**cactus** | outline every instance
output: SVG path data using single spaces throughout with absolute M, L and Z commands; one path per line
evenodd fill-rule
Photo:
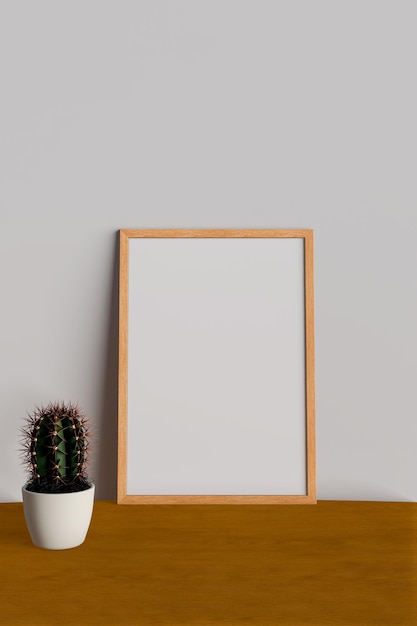
M 45 407 L 36 408 L 33 414 L 28 415 L 26 428 L 21 430 L 24 436 L 23 447 L 24 460 L 30 475 L 26 488 L 31 491 L 60 493 L 67 492 L 80 491 L 88 488 L 91 484 L 87 477 L 86 472 L 87 455 L 89 447 L 88 439 L 90 435 L 87 429 L 87 420 L 76 404 L 52 403 Z

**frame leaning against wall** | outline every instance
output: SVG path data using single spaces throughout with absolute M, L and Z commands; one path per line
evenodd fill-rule
M 122 229 L 120 234 L 118 429 L 118 504 L 316 504 L 313 235 L 310 229 L 286 230 L 271 229 L 232 230 Z

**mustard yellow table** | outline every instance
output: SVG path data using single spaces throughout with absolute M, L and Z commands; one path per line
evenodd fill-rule
M 417 626 L 417 503 L 342 502 L 320 501 L 317 505 L 205 506 L 121 506 L 109 501 L 97 501 L 87 541 L 78 548 L 66 551 L 44 551 L 32 545 L 24 523 L 22 504 L 0 504 L 0 624 L 26 626 L 85 626 L 101 624 L 115 626 L 244 625 L 271 626 Z

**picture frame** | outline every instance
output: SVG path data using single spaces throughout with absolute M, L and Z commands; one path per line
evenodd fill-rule
M 120 234 L 118 429 L 118 477 L 117 500 L 120 504 L 316 504 L 313 233 L 312 229 L 121 229 Z

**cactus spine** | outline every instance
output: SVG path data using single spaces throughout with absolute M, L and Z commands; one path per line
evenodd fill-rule
M 90 486 L 86 473 L 87 454 L 89 445 L 88 440 L 89 435 L 86 425 L 87 420 L 76 404 L 52 403 L 46 407 L 36 408 L 32 415 L 29 415 L 27 428 L 23 430 L 24 438 L 24 454 L 30 477 L 27 487 L 34 491 L 50 491 L 55 492 L 78 491 Z

